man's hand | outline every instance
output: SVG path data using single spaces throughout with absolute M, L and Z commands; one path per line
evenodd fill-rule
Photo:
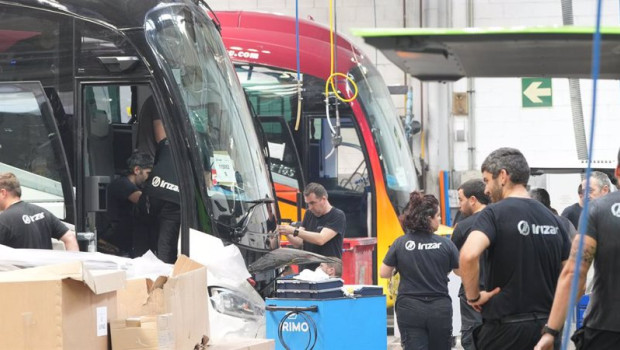
M 535 347 L 534 350 L 552 350 L 554 345 L 555 340 L 553 336 L 549 334 L 543 334 L 541 338 Z
M 295 229 L 296 228 L 290 225 L 278 225 L 277 228 L 277 232 L 285 236 L 292 235 Z
M 475 302 L 469 302 L 468 300 L 468 304 L 473 307 L 476 311 L 481 312 L 482 308 L 482 306 L 488 302 L 491 298 L 500 292 L 500 288 L 496 286 L 496 288 L 489 292 L 485 291 L 481 291 L 480 294 L 480 298 Z

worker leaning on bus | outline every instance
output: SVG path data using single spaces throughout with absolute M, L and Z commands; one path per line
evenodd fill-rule
M 65 244 L 66 250 L 79 251 L 75 233 L 67 228 L 62 222 L 47 210 L 36 205 L 21 201 L 21 185 L 14 174 L 8 172 L 0 174 L 0 211 L 0 244 L 6 245 L 15 248 L 48 249 L 52 249 L 52 243 L 51 238 L 59 239 Z
M 303 247 L 303 250 L 313 252 L 328 257 L 342 258 L 343 241 L 346 228 L 346 217 L 343 211 L 334 207 L 329 203 L 327 191 L 322 185 L 315 183 L 309 183 L 304 190 L 304 195 L 305 201 L 308 205 L 308 209 L 305 214 L 301 227 L 297 228 L 290 225 L 278 225 L 278 233 L 285 235 L 291 244 L 297 248 Z M 310 264 L 304 268 L 315 270 L 319 265 L 317 264 Z

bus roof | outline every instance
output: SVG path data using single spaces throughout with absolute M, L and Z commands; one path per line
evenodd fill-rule
M 49 11 L 82 18 L 93 21 L 120 29 L 142 28 L 144 25 L 144 20 L 146 13 L 160 3 L 179 3 L 179 0 L 92 0 L 87 2 L 83 0 L 57 0 L 51 1 L 29 0 L 14 0 L 8 4 L 18 6 L 26 6 L 30 8 L 37 8 Z M 34 24 L 30 23 L 15 23 L 16 29 L 22 30 L 26 30 Z M 187 3 L 191 3 L 187 0 L 183 0 Z
M 239 11 L 219 11 L 215 13 L 221 22 L 223 42 L 229 51 L 232 61 L 254 63 L 261 65 L 276 67 L 292 71 L 296 71 L 296 51 L 295 18 L 271 13 Z M 301 72 L 325 79 L 329 76 L 330 58 L 330 49 L 329 28 L 311 21 L 299 19 L 300 41 Z M 347 72 L 358 63 L 365 60 L 364 54 L 348 40 L 339 34 L 336 39 L 337 49 L 337 72 Z
M 441 28 L 354 29 L 354 34 L 363 37 L 367 43 L 379 49 L 395 64 L 406 72 L 421 80 L 432 81 L 455 81 L 463 77 L 546 77 L 591 78 L 591 59 L 594 28 L 590 27 L 558 26 L 544 27 L 480 28 L 467 28 L 463 29 Z M 602 37 L 600 68 L 600 79 L 620 79 L 620 27 L 607 27 L 601 29 Z

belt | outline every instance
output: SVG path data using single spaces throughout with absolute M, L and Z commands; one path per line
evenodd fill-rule
M 547 320 L 549 316 L 548 314 L 540 313 L 525 313 L 521 314 L 510 315 L 499 319 L 485 319 L 484 321 L 486 322 L 500 324 L 510 324 L 515 323 L 528 322 L 542 320 Z

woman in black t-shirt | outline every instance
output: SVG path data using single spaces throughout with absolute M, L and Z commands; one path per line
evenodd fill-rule
M 449 239 L 434 234 L 439 225 L 440 217 L 437 199 L 432 195 L 424 195 L 414 190 L 410 195 L 410 200 L 400 219 L 405 234 L 394 241 L 383 261 L 380 271 L 381 278 L 390 278 L 395 268 L 400 274 L 400 282 L 396 304 L 397 321 L 401 336 L 401 342 L 404 350 L 433 349 L 451 349 L 452 323 L 452 305 L 448 290 L 448 275 L 452 269 L 458 268 L 458 249 Z

